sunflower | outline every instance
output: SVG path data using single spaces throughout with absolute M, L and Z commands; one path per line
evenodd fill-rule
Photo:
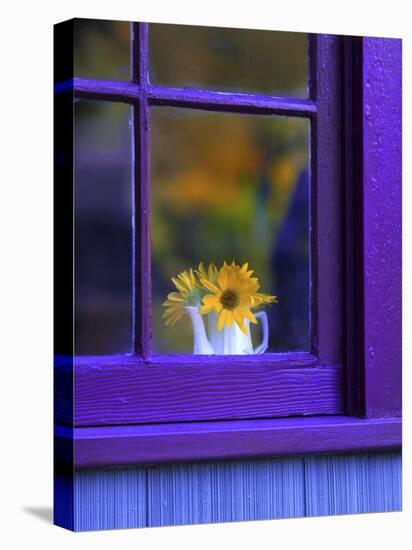
M 169 293 L 167 299 L 162 305 L 167 308 L 163 315 L 166 325 L 173 324 L 182 318 L 185 313 L 184 307 L 190 305 L 195 306 L 199 306 L 201 302 L 202 292 L 201 286 L 191 267 L 189 270 L 183 271 L 176 277 L 172 277 L 172 281 L 176 287 L 177 291 Z
M 245 322 L 246 319 L 253 323 L 258 323 L 251 309 L 251 308 L 276 301 L 276 297 L 257 292 L 260 288 L 257 277 L 252 277 L 253 271 L 248 269 L 248 264 L 246 263 L 242 266 L 236 265 L 234 261 L 230 265 L 225 262 L 216 274 L 214 282 L 208 276 L 200 275 L 200 281 L 202 285 L 212 293 L 202 297 L 203 304 L 200 308 L 200 313 L 204 314 L 214 311 L 218 316 L 218 320 L 217 324 L 218 330 L 222 330 L 225 325 L 230 328 L 234 321 L 243 333 L 247 333 Z
M 252 295 L 253 301 L 253 307 L 257 307 L 261 305 L 270 303 L 277 302 L 277 297 L 262 293 L 256 292 Z M 240 275 L 245 275 L 250 278 L 253 273 L 253 270 L 248 271 L 248 263 L 246 263 L 242 266 L 236 265 L 234 261 L 232 261 L 231 267 L 239 272 Z M 257 285 L 257 291 L 260 287 L 259 282 Z M 258 282 L 257 277 L 254 281 Z

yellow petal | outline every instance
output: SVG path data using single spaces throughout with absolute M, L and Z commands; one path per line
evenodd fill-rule
M 203 301 L 205 304 L 208 303 L 215 303 L 219 301 L 219 297 L 215 294 L 208 294 L 203 297 Z
M 209 279 L 213 280 L 215 279 L 217 274 L 217 270 L 216 266 L 212 263 L 209 265 L 208 272 Z
M 163 318 L 165 318 L 169 317 L 173 315 L 175 315 L 176 312 L 179 311 L 179 308 L 177 308 L 169 307 L 169 308 L 165 310 L 163 314 Z
M 177 302 L 173 302 L 169 300 L 165 300 L 167 301 L 163 302 L 162 306 L 167 307 L 176 307 L 178 303 Z
M 181 294 L 177 292 L 172 292 L 167 295 L 168 300 L 178 302 L 183 302 L 184 300 Z
M 202 278 L 201 281 L 202 284 L 209 290 L 215 294 L 220 294 L 221 292 L 219 288 L 208 280 L 209 279 Z
M 277 302 L 277 297 L 275 296 L 265 294 L 261 293 L 258 293 L 254 295 L 254 299 L 255 305 L 269 304 L 272 303 Z
M 199 309 L 199 312 L 202 314 L 206 314 L 214 310 L 215 309 L 213 305 L 201 305 Z
M 251 307 L 253 304 L 253 297 L 250 295 L 245 294 L 241 294 L 239 300 L 239 306 L 242 307 Z
M 165 323 L 167 326 L 170 325 L 174 325 L 178 320 L 182 318 L 185 312 L 183 308 L 172 308 L 174 307 L 167 309 L 164 313 L 162 317 L 165 319 Z
M 249 319 L 249 321 L 255 324 L 257 324 L 257 321 L 255 317 L 251 311 L 248 308 L 244 307 L 239 307 L 237 308 L 236 308 L 238 312 L 248 319 Z
M 222 306 L 220 302 L 218 297 L 215 295 L 205 295 L 203 299 L 204 307 L 207 309 L 207 312 L 212 310 L 213 309 L 217 312 L 219 312 L 222 308 Z
M 218 313 L 222 308 L 222 306 L 220 302 L 218 297 L 215 295 L 207 295 L 203 297 L 203 304 L 200 309 L 200 313 L 205 314 L 203 313 L 208 313 L 213 310 L 214 310 Z
M 226 318 L 228 311 L 224 309 L 222 309 L 222 310 L 220 313 L 217 326 L 219 331 L 224 327 L 226 320 Z
M 227 311 L 226 316 L 226 324 L 230 329 L 234 321 L 233 311 Z
M 225 268 L 221 268 L 218 275 L 217 281 L 220 288 L 220 289 L 224 290 L 228 288 L 228 273 L 226 269 Z
M 172 280 L 174 284 L 178 290 L 185 294 L 187 293 L 187 288 L 183 285 L 181 281 L 174 277 L 172 277 Z
M 200 280 L 202 278 L 206 278 L 207 276 L 206 270 L 205 270 L 203 262 L 200 262 L 198 268 L 198 272 Z
M 237 310 L 240 308 L 238 308 L 233 311 L 233 316 L 235 321 L 237 325 L 244 334 L 247 334 L 247 330 L 245 325 L 244 322 L 244 318 L 242 314 Z

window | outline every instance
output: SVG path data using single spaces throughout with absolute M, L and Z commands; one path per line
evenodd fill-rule
M 75 465 L 83 466 L 247 456 L 394 446 L 400 443 L 399 213 L 383 206 L 384 189 L 371 184 L 387 174 L 395 202 L 399 199 L 399 99 L 396 88 L 401 68 L 391 65 L 391 49 L 400 47 L 398 41 L 342 38 L 335 36 L 153 25 L 119 23 L 74 21 L 56 26 L 56 47 L 82 39 L 93 46 L 88 55 L 96 55 L 99 33 L 104 27 L 123 62 L 90 69 L 75 56 L 74 71 L 70 56 L 56 67 L 56 214 L 56 280 L 56 409 L 57 439 L 74 441 Z M 254 252 L 269 284 L 284 265 L 284 296 L 300 297 L 298 304 L 286 299 L 270 322 L 269 351 L 259 356 L 202 356 L 189 353 L 190 335 L 183 328 L 167 333 L 159 316 L 171 265 L 181 269 L 182 261 L 198 262 L 200 252 L 221 262 L 229 253 L 228 241 L 242 261 Z M 285 156 L 294 167 L 299 211 L 288 208 L 283 219 L 295 224 L 292 234 L 302 234 L 299 243 L 288 242 L 273 255 L 271 234 L 282 235 L 275 213 L 281 206 L 281 197 L 272 198 L 272 212 L 255 187 L 260 182 L 267 195 L 275 151 L 289 134 Z M 233 180 L 232 208 L 213 209 L 199 190 L 218 188 L 221 177 L 216 153 L 233 135 L 241 136 L 225 157 L 244 161 L 241 178 Z M 364 116 L 365 80 L 375 75 L 372 65 L 374 56 L 387 64 L 394 87 L 392 95 L 373 95 L 372 115 Z M 395 137 L 386 152 L 387 166 L 373 147 L 373 135 L 386 133 L 387 123 L 395 130 Z M 75 120 L 74 259 L 67 253 L 73 240 L 72 213 L 71 153 L 73 103 Z M 209 71 L 203 72 L 188 59 L 188 43 Z M 289 258 L 298 263 L 299 280 L 287 275 Z M 236 221 L 236 208 L 251 208 L 243 226 Z M 130 34 L 131 81 L 124 72 Z M 377 298 L 387 285 L 394 291 L 384 304 Z M 375 211 L 384 215 L 384 229 L 376 230 Z M 216 219 L 222 228 L 211 242 L 210 229 Z M 245 55 L 253 48 L 261 53 L 258 64 Z M 287 66 L 280 45 L 291 47 Z M 254 139 L 251 161 L 245 152 L 250 139 Z M 182 207 L 186 196 L 196 196 L 187 208 Z M 75 288 L 74 317 L 68 313 Z M 388 114 L 383 122 L 375 115 L 383 109 Z M 374 279 L 374 269 L 381 269 L 379 281 Z M 259 216 L 251 207 L 259 203 Z M 194 178 L 204 178 L 196 188 Z M 110 157 L 114 147 L 122 151 Z M 75 259 L 75 278 L 70 277 Z
M 152 350 L 157 353 L 188 353 L 193 351 L 192 328 L 187 321 L 165 326 L 162 304 L 170 289 L 171 276 L 202 261 L 219 265 L 234 258 L 241 264 L 247 263 L 258 275 L 263 289 L 280 297 L 275 306 L 266 306 L 265 313 L 268 317 L 269 352 L 310 351 L 309 272 L 309 119 L 295 117 L 215 112 L 162 106 L 151 108 L 150 146 L 151 150 L 151 186 L 152 322 Z M 257 328 L 250 326 L 257 346 Z

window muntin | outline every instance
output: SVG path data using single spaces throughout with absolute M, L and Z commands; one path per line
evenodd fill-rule
M 308 41 L 306 33 L 237 29 L 165 24 L 150 24 L 149 29 L 150 78 L 152 83 L 174 87 L 208 89 L 227 92 L 241 92 L 277 96 L 308 97 Z
M 264 308 L 269 320 L 269 352 L 310 351 L 309 328 L 309 182 L 308 157 L 309 121 L 303 118 L 224 113 L 169 107 L 153 107 L 151 111 L 151 200 L 153 343 L 153 353 L 191 353 L 193 336 L 190 324 L 184 319 L 172 326 L 165 326 L 163 301 L 173 288 L 171 277 L 190 266 L 197 267 L 200 262 L 222 264 L 224 260 L 240 263 L 248 262 L 258 276 L 263 291 L 278 296 L 278 303 Z M 260 339 L 259 328 L 252 327 L 252 339 L 256 346 Z

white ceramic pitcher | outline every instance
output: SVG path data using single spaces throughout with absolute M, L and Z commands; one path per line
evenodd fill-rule
M 255 314 L 255 317 L 260 320 L 262 327 L 262 342 L 255 348 L 253 348 L 250 330 L 250 323 L 248 319 L 244 319 L 247 330 L 246 335 L 240 330 L 236 323 L 233 323 L 231 327 L 224 326 L 220 332 L 217 327 L 217 316 L 214 312 L 208 313 L 208 327 L 209 339 L 206 333 L 203 319 L 198 310 L 198 307 L 192 306 L 186 306 L 185 308 L 191 319 L 193 328 L 194 338 L 194 354 L 238 355 L 253 354 L 261 354 L 265 352 L 268 346 L 268 319 L 265 312 L 259 312 Z

